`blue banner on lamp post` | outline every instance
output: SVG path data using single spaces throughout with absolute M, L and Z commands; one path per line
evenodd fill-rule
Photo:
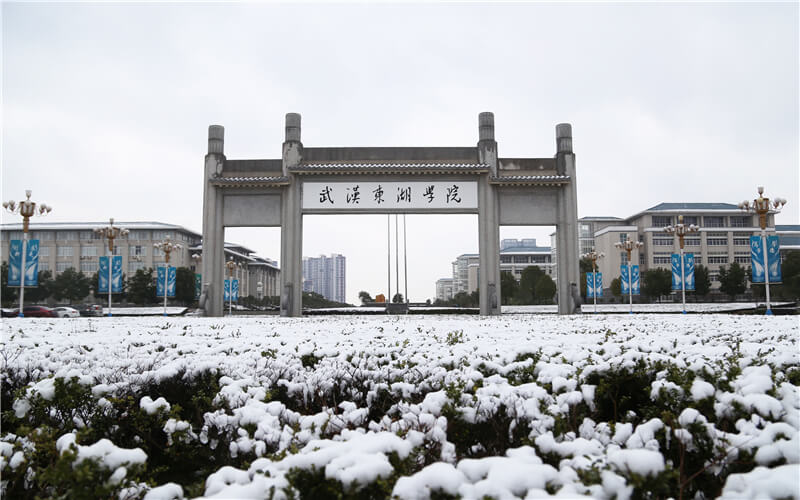
M 38 286 L 38 271 L 39 239 L 35 239 L 26 241 L 25 272 L 24 286 L 29 287 L 33 287 Z M 8 286 L 21 286 L 22 251 L 22 240 L 11 240 L 9 248 L 9 259 Z
M 761 236 L 750 236 L 751 255 L 752 283 L 765 283 L 764 252 L 763 240 Z M 779 249 L 779 237 L 776 235 L 766 236 L 767 244 L 766 252 L 768 262 L 769 282 L 770 284 L 782 282 L 782 278 Z
M 159 267 L 157 270 L 157 286 L 156 295 L 159 297 L 164 297 L 165 292 L 164 290 L 166 281 L 166 297 L 175 297 L 176 279 L 176 268 L 170 266 L 169 268 L 163 267 Z
M 586 282 L 587 298 L 600 298 L 603 296 L 602 273 L 598 272 L 586 272 Z

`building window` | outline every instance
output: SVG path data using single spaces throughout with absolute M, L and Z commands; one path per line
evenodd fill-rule
M 156 241 L 157 240 L 163 240 L 168 238 L 170 239 L 174 239 L 174 232 L 172 231 L 153 231 L 152 234 L 152 240 Z
M 673 221 L 672 216 L 660 216 L 652 215 L 652 227 L 664 227 L 672 225 Z
M 129 232 L 128 239 L 131 240 L 149 240 L 149 231 L 143 230 L 134 230 Z
M 38 239 L 41 241 L 52 241 L 54 238 L 54 233 L 51 231 L 36 231 L 31 233 L 31 239 Z
M 588 224 L 580 224 L 579 228 L 579 236 L 582 238 L 590 238 L 592 237 L 591 230 L 591 226 Z
M 697 226 L 699 226 L 699 217 L 695 216 L 684 216 L 684 224 L 688 226 L 689 225 L 693 224 Z
M 548 255 L 534 255 L 530 257 L 532 258 L 532 263 L 542 264 L 551 262 L 550 261 L 550 256 Z
M 501 255 L 500 258 L 500 262 L 503 263 L 511 263 L 511 256 L 505 255 Z
M 153 249 L 153 257 L 164 257 L 165 254 L 163 250 L 159 248 L 155 247 Z
M 654 256 L 653 259 L 653 263 L 656 264 L 671 264 L 671 257 L 667 256 Z
M 81 257 L 93 257 L 97 256 L 97 247 L 93 246 L 81 246 Z
M 751 263 L 751 259 L 750 255 L 745 255 L 747 256 L 741 255 L 735 255 L 734 258 L 734 262 L 742 264 L 749 264 Z
M 619 241 L 623 243 L 628 240 L 628 234 L 626 233 L 620 233 L 619 236 Z
M 714 227 L 716 228 L 721 227 L 725 227 L 724 221 L 724 217 L 720 216 L 704 216 L 704 227 Z
M 644 252 L 639 252 L 639 265 L 642 266 L 644 265 L 646 261 L 645 257 Z
M 516 263 L 529 263 L 529 259 L 528 256 L 524 255 L 517 255 L 513 256 L 513 262 Z
M 93 261 L 82 261 L 80 264 L 80 271 L 84 273 L 93 273 L 97 272 L 98 268 L 98 263 Z
M 129 247 L 129 255 L 132 256 L 146 256 L 146 246 L 140 245 L 132 245 L 130 246 Z
M 58 257 L 72 257 L 73 255 L 73 247 L 69 246 L 58 246 L 57 249 L 57 253 Z
M 719 273 L 715 271 L 711 271 L 710 273 L 709 271 L 709 281 L 714 282 L 719 282 Z
M 728 256 L 726 255 L 724 256 L 709 256 L 708 259 L 708 263 L 711 264 L 727 264 L 728 262 Z
M 46 246 L 40 246 L 39 253 L 39 257 L 49 257 L 50 255 L 50 247 Z
M 57 262 L 56 267 L 57 274 L 63 272 L 67 269 L 72 267 L 72 264 L 69 262 Z
M 59 231 L 56 238 L 57 240 L 68 241 L 73 241 L 78 239 L 78 231 Z
M 711 235 L 707 236 L 707 245 L 710 246 L 726 246 L 728 245 L 728 241 L 727 237 L 723 237 L 717 236 L 711 237 Z
M 736 246 L 747 246 L 751 243 L 749 237 L 734 237 L 733 240 L 733 244 Z
M 621 251 L 620 256 L 621 265 L 626 265 L 628 262 L 627 256 L 627 252 L 622 252 Z
M 673 246 L 674 242 L 673 237 L 671 236 L 669 237 L 654 237 L 653 240 L 653 245 L 656 246 Z
M 730 226 L 733 227 L 743 228 L 747 227 L 751 227 L 752 221 L 752 216 L 730 216 Z
M 115 245 L 113 251 L 113 255 L 116 256 L 120 256 L 124 255 L 124 253 L 123 248 L 119 245 Z
M 700 246 L 701 242 L 701 240 L 698 236 L 694 238 L 685 238 L 684 241 L 686 246 Z
M 47 262 L 40 261 L 39 264 L 39 270 L 40 272 L 49 271 L 50 269 L 49 263 Z M 41 252 L 40 255 L 41 257 Z

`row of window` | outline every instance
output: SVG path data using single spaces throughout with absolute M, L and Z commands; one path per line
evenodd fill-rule
M 712 233 L 708 233 L 706 240 L 706 244 L 709 246 L 728 246 L 728 240 L 727 236 L 712 236 Z M 674 246 L 674 241 L 673 237 L 654 236 L 652 241 L 654 246 Z M 736 246 L 749 246 L 750 242 L 749 237 L 733 237 L 733 244 Z M 700 237 L 695 237 L 693 238 L 685 238 L 684 242 L 686 246 L 700 246 L 701 241 Z
M 101 240 L 105 237 L 92 231 L 29 231 L 29 238 L 44 241 L 82 241 Z M 169 231 L 131 230 L 127 237 L 119 239 L 136 240 L 147 240 L 158 241 L 169 238 L 175 241 L 191 242 L 194 244 L 200 243 L 198 239 L 184 232 L 178 232 L 176 237 L 176 232 L 171 230 Z M 22 231 L 2 231 L 2 240 L 9 239 L 9 240 L 22 239 L 23 235 Z
M 534 263 L 541 264 L 550 262 L 551 256 L 549 255 L 500 255 L 500 263 L 519 263 L 523 264 L 528 263 Z
M 707 257 L 707 264 L 729 264 L 729 257 L 726 255 L 711 255 Z M 653 256 L 653 264 L 659 264 L 664 265 L 671 264 L 671 258 L 668 256 Z M 750 264 L 752 258 L 748 255 L 735 255 L 733 261 L 740 264 Z M 696 264 L 702 263 L 702 256 L 695 254 L 695 260 Z
M 742 216 L 702 216 L 702 227 L 752 227 L 752 216 L 748 215 Z M 676 224 L 678 219 L 676 216 L 660 216 L 654 215 L 652 218 L 652 227 L 664 227 Z M 693 224 L 701 227 L 699 216 L 684 216 L 683 223 L 687 225 Z

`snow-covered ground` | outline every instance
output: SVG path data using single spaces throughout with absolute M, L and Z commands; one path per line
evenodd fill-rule
M 142 395 L 139 408 L 150 415 L 164 415 L 164 432 L 203 446 L 225 445 L 230 459 L 242 467 L 222 466 L 207 476 L 203 496 L 213 498 L 283 498 L 297 486 L 292 476 L 297 470 L 316 471 L 351 493 L 383 479 L 397 498 L 423 498 L 442 493 L 468 498 L 536 498 L 553 494 L 563 497 L 628 498 L 634 493 L 681 482 L 690 489 L 690 478 L 720 475 L 719 491 L 703 492 L 725 498 L 800 498 L 800 330 L 796 317 L 735 316 L 722 314 L 615 314 L 571 316 L 516 314 L 498 317 L 434 316 L 366 316 L 291 318 L 135 318 L 3 321 L 0 357 L 4 376 L 23 370 L 34 378 L 25 395 L 12 404 L 17 418 L 28 419 L 37 394 L 47 401 L 55 396 L 53 377 L 79 376 L 80 383 L 91 386 L 99 408 L 108 407 L 108 397 L 179 376 L 188 380 L 212 369 L 221 386 L 213 405 L 197 424 L 165 417 L 174 401 Z M 125 478 L 125 465 L 147 462 L 146 454 L 137 448 L 123 450 L 107 440 L 79 443 L 70 432 L 59 438 L 58 450 L 75 449 L 79 460 L 101 460 L 118 483 Z M 0 441 L 0 473 L 24 466 L 20 441 L 5 433 Z M 169 482 L 156 489 L 134 484 L 125 492 L 149 492 L 150 498 L 181 498 L 183 487 Z M 608 393 L 640 380 L 643 373 L 651 374 L 643 393 L 621 395 Z M 692 470 L 679 458 L 689 453 L 704 457 Z

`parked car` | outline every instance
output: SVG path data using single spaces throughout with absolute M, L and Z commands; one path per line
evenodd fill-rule
M 41 306 L 24 306 L 23 311 L 24 317 L 58 317 L 56 313 L 51 309 L 47 307 Z
M 103 316 L 103 306 L 96 304 L 85 304 L 78 307 L 78 311 L 81 316 Z
M 19 308 L 2 308 L 1 310 L 0 308 L 0 313 L 1 317 L 17 317 L 19 312 Z
M 60 306 L 62 307 L 57 307 L 52 310 L 57 314 L 57 316 L 62 318 L 65 317 L 70 318 L 79 317 L 80 315 L 79 311 L 75 308 L 64 306 Z

